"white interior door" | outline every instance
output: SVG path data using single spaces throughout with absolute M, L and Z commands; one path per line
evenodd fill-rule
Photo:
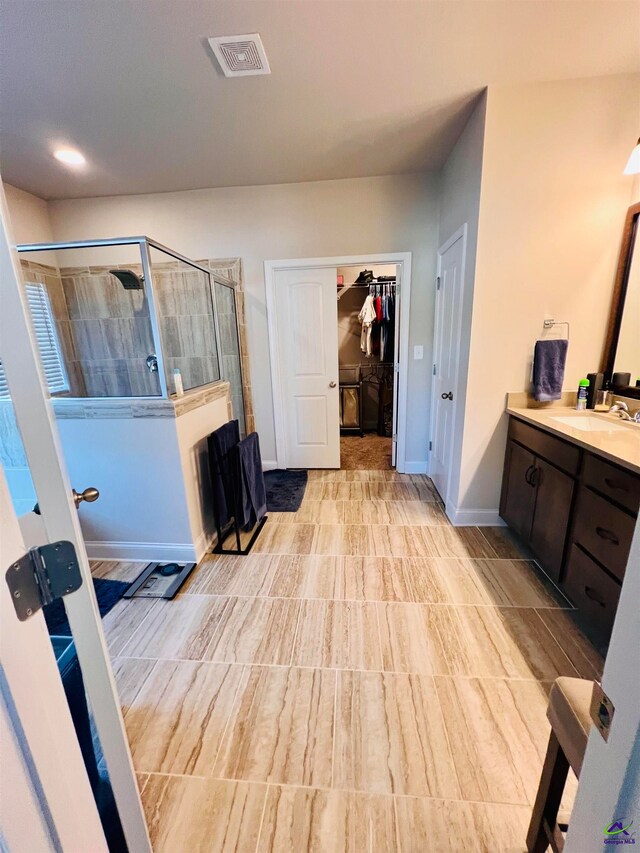
M 0 354 L 42 516 L 47 542 L 66 540 L 74 545 L 83 581 L 81 587 L 63 599 L 82 672 L 85 687 L 106 762 L 125 837 L 130 851 L 151 851 L 147 829 L 96 599 L 88 560 L 60 444 L 55 417 L 45 386 L 36 343 L 29 317 L 17 254 L 9 234 L 9 220 L 5 197 L 0 184 Z M 46 705 L 49 698 L 36 689 L 31 697 L 35 709 Z M 56 771 L 61 779 L 68 771 L 67 761 L 61 758 Z M 37 613 L 31 617 L 44 630 L 42 616 Z M 67 807 L 80 810 L 82 806 L 70 799 Z M 88 850 L 99 849 L 88 845 L 64 848 Z M 25 669 L 32 664 L 27 657 Z
M 3 470 L 0 465 L 0 568 L 3 576 L 0 582 L 0 848 L 16 853 L 55 851 L 107 851 L 107 846 L 42 612 L 37 612 L 23 623 L 18 619 L 4 575 L 24 555 L 26 550 L 12 505 Z
M 440 250 L 439 256 L 435 320 L 430 471 L 431 478 L 445 503 L 448 498 L 449 481 L 452 462 L 452 452 L 457 401 L 457 387 L 459 363 L 464 252 L 464 233 L 460 234 Z
M 277 270 L 275 277 L 275 301 L 279 371 L 283 402 L 286 468 L 340 468 L 337 303 L 336 294 L 337 268 L 289 270 Z

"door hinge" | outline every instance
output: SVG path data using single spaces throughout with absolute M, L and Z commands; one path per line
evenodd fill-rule
M 432 441 L 429 441 L 429 451 L 432 451 Z
M 435 377 L 436 373 L 436 365 L 434 362 L 433 366 L 433 370 L 432 372 Z
M 395 363 L 394 366 L 394 373 L 399 373 L 400 371 L 400 365 L 399 363 Z
M 609 732 L 615 711 L 615 708 L 610 698 L 604 692 L 601 685 L 596 682 L 593 689 L 590 711 L 591 718 L 604 740 L 608 741 Z
M 397 433 L 393 433 L 395 434 L 392 434 L 392 442 L 398 443 L 397 442 Z
M 19 621 L 24 621 L 47 604 L 77 590 L 82 584 L 82 578 L 74 546 L 69 541 L 61 541 L 29 549 L 27 553 L 8 568 L 5 576 Z
M 437 290 L 440 290 L 441 284 L 441 277 L 439 276 L 437 276 L 436 281 Z

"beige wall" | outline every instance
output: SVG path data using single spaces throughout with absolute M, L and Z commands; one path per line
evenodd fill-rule
M 580 378 L 599 366 L 625 212 L 632 200 L 633 180 L 621 174 L 640 125 L 640 75 L 625 75 L 488 90 L 479 228 L 463 449 L 457 506 L 470 510 L 494 510 L 498 505 L 506 435 L 505 393 L 528 389 L 533 345 L 547 317 L 570 321 L 571 331 L 564 389 L 574 390 Z
M 425 467 L 429 426 L 430 356 L 433 328 L 433 301 L 437 231 L 438 184 L 436 175 L 410 175 L 270 186 L 230 188 L 149 195 L 49 202 L 49 208 L 55 240 L 93 238 L 145 233 L 190 257 L 242 257 L 244 271 L 246 308 L 256 423 L 265 462 L 275 460 L 275 449 L 263 264 L 266 259 L 295 258 L 408 251 L 413 252 L 413 273 L 410 330 L 410 353 L 415 343 L 425 345 L 424 360 L 409 362 L 409 398 L 406 461 Z

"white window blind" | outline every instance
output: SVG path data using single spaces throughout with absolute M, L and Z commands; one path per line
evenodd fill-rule
M 69 382 L 64 366 L 60 344 L 56 328 L 49 296 L 44 285 L 39 283 L 27 283 L 25 287 L 26 295 L 46 381 L 50 394 L 69 391 Z M 8 386 L 2 365 L 0 362 L 0 399 L 7 399 L 9 395 Z

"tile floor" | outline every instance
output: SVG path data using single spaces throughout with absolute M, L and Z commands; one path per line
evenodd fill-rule
M 297 514 L 272 514 L 249 557 L 206 557 L 174 602 L 142 600 L 119 603 L 104 620 L 154 848 L 169 853 L 205 851 L 320 851 L 352 853 L 454 851 L 521 852 L 548 736 L 546 701 L 551 682 L 559 675 L 598 677 L 603 661 L 573 625 L 563 600 L 541 577 L 505 529 L 451 528 L 428 478 L 378 470 L 311 471 L 305 500 Z M 128 579 L 138 574 L 139 564 L 98 563 L 95 574 Z

